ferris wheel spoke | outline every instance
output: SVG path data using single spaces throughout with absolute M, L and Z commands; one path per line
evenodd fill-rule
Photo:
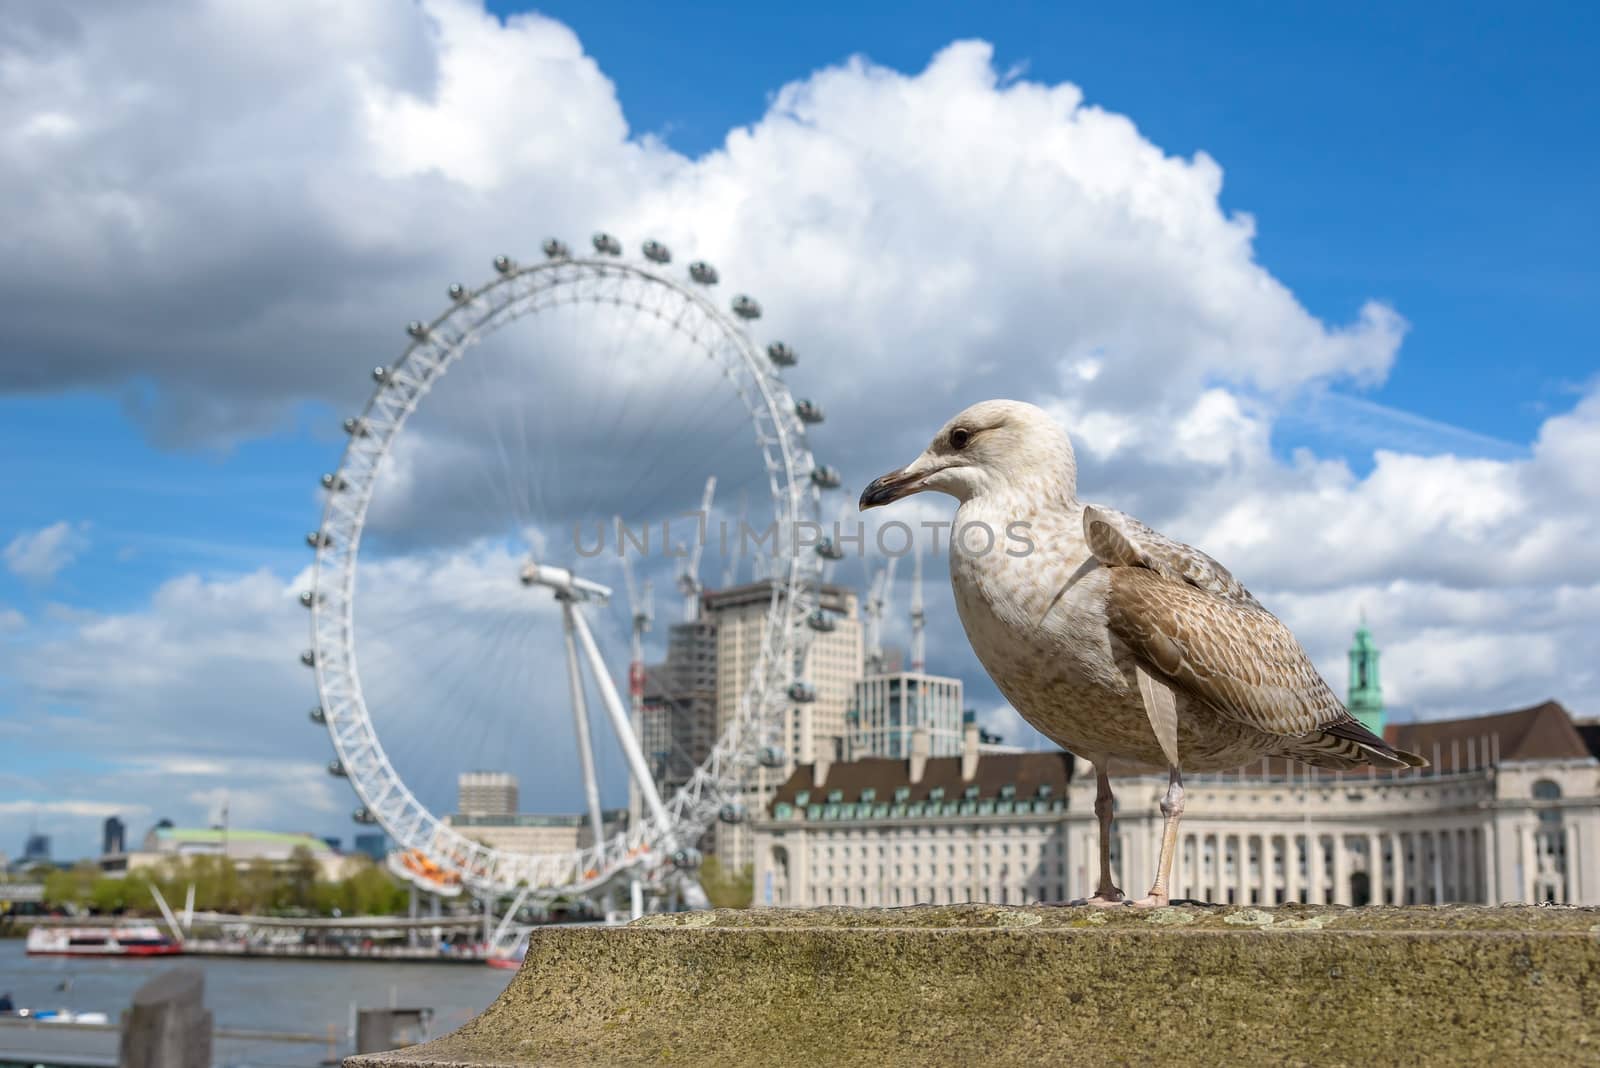
M 458 634 L 448 643 L 433 648 L 430 655 L 418 660 L 419 669 L 415 674 L 433 680 L 435 686 L 426 692 L 430 708 L 420 710 L 430 723 L 443 719 L 456 739 L 471 739 L 465 747 L 470 751 L 483 751 L 486 747 L 482 743 L 497 724 L 492 717 L 463 715 L 475 702 L 467 699 L 475 688 L 481 690 L 486 683 L 505 685 L 503 674 L 485 674 L 475 670 L 479 660 L 468 661 L 467 652 L 478 648 L 502 663 L 520 664 L 520 658 L 498 659 L 508 652 L 517 653 L 519 627 L 508 617 L 477 635 Z M 403 754 L 406 763 L 429 768 L 436 767 L 432 759 L 437 753 L 437 732 L 407 732 L 401 736 L 420 748 Z M 408 709 L 411 717 L 417 716 L 418 686 L 408 686 L 389 695 L 389 705 L 397 710 Z M 436 782 L 429 784 L 436 787 L 444 784 Z
M 474 376 L 480 402 L 480 410 L 486 414 L 482 421 L 489 433 L 498 463 L 494 469 L 501 476 L 497 488 L 490 477 L 485 478 L 493 490 L 498 489 L 498 499 L 510 508 L 519 532 L 530 522 L 530 508 L 526 496 L 526 482 L 513 473 L 513 466 L 502 430 L 501 408 L 505 406 L 505 400 L 493 387 L 485 370 L 483 361 L 463 360 L 470 374 Z M 513 403 L 511 407 L 520 412 L 520 406 Z M 487 469 L 490 465 L 485 464 L 480 467 Z M 479 472 L 487 475 L 487 470 Z

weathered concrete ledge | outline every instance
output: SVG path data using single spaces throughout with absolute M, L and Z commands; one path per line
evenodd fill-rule
M 419 1047 L 348 1060 L 364 1068 L 681 1064 L 704 1068 L 751 1065 L 1109 1065 L 1272 1064 L 1311 1065 L 1600 1063 L 1600 910 L 1533 906 L 1409 908 L 1282 907 L 1266 909 L 1185 905 L 1153 911 L 969 905 L 902 908 L 734 911 L 650 917 L 623 928 L 550 930 L 534 934 L 523 968 L 493 1006 L 458 1031 Z

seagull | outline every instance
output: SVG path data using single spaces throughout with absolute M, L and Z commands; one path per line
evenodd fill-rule
M 1114 806 L 1109 767 L 1166 767 L 1170 779 L 1161 803 L 1164 825 L 1156 878 L 1146 898 L 1125 903 L 1150 908 L 1169 904 L 1169 879 L 1184 802 L 1182 771 L 1230 770 L 1273 755 L 1324 768 L 1427 766 L 1423 758 L 1394 749 L 1352 716 L 1324 681 L 1293 634 L 1217 561 L 1123 513 L 1077 500 L 1075 455 L 1067 432 L 1042 408 L 1022 402 L 993 399 L 973 405 L 946 423 L 919 458 L 869 483 L 858 502 L 864 511 L 925 490 L 945 493 L 960 502 L 950 533 L 950 574 L 958 611 L 970 644 L 1003 695 L 1032 726 L 1095 767 L 1100 875 L 1091 906 L 1126 902 L 1110 871 L 1110 832 Z

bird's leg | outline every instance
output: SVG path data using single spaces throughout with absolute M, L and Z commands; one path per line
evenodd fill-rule
M 1169 879 L 1174 857 L 1179 823 L 1184 807 L 1185 797 L 1179 768 L 1174 765 L 1169 769 L 1169 785 L 1160 805 L 1165 822 L 1158 863 L 1157 877 L 1147 897 L 1128 903 L 1136 907 L 1161 907 L 1169 904 Z
M 1083 903 L 1093 906 L 1107 906 L 1119 904 L 1124 900 L 1124 893 L 1114 884 L 1111 872 L 1110 848 L 1114 805 L 1114 800 L 1108 774 L 1103 766 L 1096 766 L 1097 790 L 1094 809 L 1099 825 L 1099 850 L 1100 872 L 1099 881 L 1095 894 Z

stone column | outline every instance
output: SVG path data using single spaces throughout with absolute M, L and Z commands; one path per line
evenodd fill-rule
M 1406 875 L 1405 836 L 1404 832 L 1396 832 L 1390 836 L 1394 858 L 1392 871 L 1393 875 L 1394 895 L 1394 903 L 1398 906 L 1404 905 L 1407 884 Z
M 1452 828 L 1444 828 L 1436 831 L 1437 853 L 1440 875 L 1440 903 L 1455 903 L 1458 899 L 1454 875 L 1454 834 Z
M 1228 838 L 1234 843 L 1233 852 L 1234 863 L 1231 877 L 1226 874 L 1226 866 L 1224 866 L 1225 879 L 1233 893 L 1233 901 L 1238 904 L 1244 903 L 1245 893 L 1245 855 L 1246 844 L 1244 835 L 1229 835 Z
M 1486 904 L 1495 904 L 1498 900 L 1498 885 L 1497 862 L 1494 845 L 1496 838 L 1492 823 L 1486 823 L 1480 835 L 1480 860 L 1483 866 L 1482 880 L 1483 884 L 1483 899 Z
M 1333 836 L 1334 858 L 1334 904 L 1352 905 L 1350 890 L 1350 868 L 1348 851 L 1345 835 L 1340 831 Z
M 1261 836 L 1260 868 L 1259 877 L 1261 904 L 1268 906 L 1275 904 L 1276 900 L 1275 856 L 1276 852 L 1276 835 L 1268 833 Z
M 1366 834 L 1366 841 L 1369 887 L 1369 903 L 1376 905 L 1384 905 L 1383 892 L 1385 881 L 1383 871 L 1383 855 L 1380 838 L 1375 832 Z
M 1300 836 L 1294 833 L 1289 833 L 1284 836 L 1285 850 L 1285 900 L 1291 903 L 1299 901 L 1300 886 L 1299 863 L 1299 846 Z
M 1434 857 L 1434 873 L 1432 873 L 1432 896 L 1429 900 L 1436 905 L 1443 905 L 1445 901 L 1445 851 L 1438 835 L 1438 830 L 1427 833 Z
M 1574 902 L 1586 905 L 1592 904 L 1594 881 L 1591 877 L 1592 873 L 1587 869 L 1588 855 L 1585 843 L 1589 837 L 1574 817 L 1573 832 L 1573 845 L 1578 855 L 1569 858 L 1569 866 L 1574 873 Z
M 1209 842 L 1209 861 L 1202 856 L 1201 861 L 1204 889 L 1209 900 L 1217 900 L 1221 898 L 1217 873 L 1221 845 L 1219 835 L 1212 833 L 1202 837 L 1202 849 L 1204 850 Z
M 1306 839 L 1306 900 L 1314 905 L 1322 905 L 1322 836 L 1307 832 Z
M 1254 905 L 1265 904 L 1260 884 L 1260 872 L 1264 864 L 1264 835 L 1247 835 L 1242 836 L 1241 845 L 1243 860 L 1241 867 L 1241 889 L 1240 902 L 1246 905 Z M 1250 869 L 1250 862 L 1253 854 L 1257 867 L 1253 874 Z
M 1573 820 L 1568 818 L 1563 827 L 1565 903 L 1576 903 L 1582 900 L 1578 885 L 1577 829 Z
M 1535 899 L 1534 889 L 1537 876 L 1536 859 L 1534 851 L 1533 832 L 1525 823 L 1518 827 L 1518 840 L 1521 874 L 1517 901 L 1531 904 Z

